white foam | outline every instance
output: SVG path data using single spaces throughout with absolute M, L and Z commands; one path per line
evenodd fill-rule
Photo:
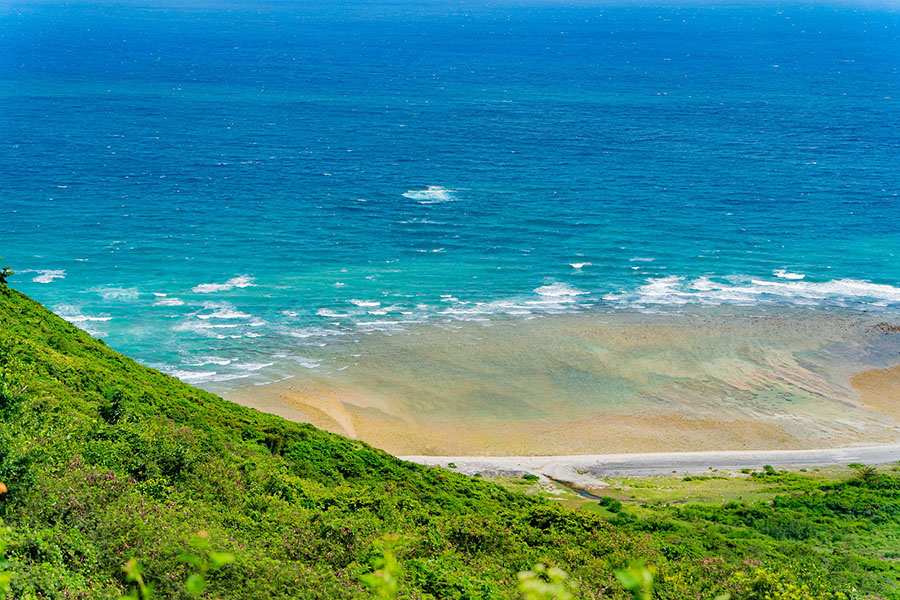
M 357 306 L 366 308 L 371 307 L 379 307 L 382 303 L 378 301 L 371 301 L 351 299 L 349 302 Z
M 238 379 L 246 378 L 252 375 L 252 373 L 236 373 L 232 374 L 218 374 L 211 379 L 216 382 L 221 382 L 233 380 Z
M 189 360 L 183 360 L 182 363 L 185 366 L 203 366 L 212 364 L 220 366 L 228 365 L 232 363 L 232 359 L 224 358 L 222 357 L 211 356 L 207 357 L 199 357 Z
M 305 368 L 311 369 L 316 368 L 320 365 L 320 362 L 314 359 L 310 359 L 302 357 L 292 357 L 292 360 L 301 366 Z
M 98 293 L 104 300 L 111 301 L 119 301 L 132 302 L 137 300 L 139 296 L 139 292 L 137 288 L 133 287 L 126 288 L 118 287 L 105 287 L 103 288 L 94 288 L 94 291 Z
M 62 317 L 69 322 L 73 323 L 90 322 L 103 322 L 108 321 L 112 319 L 112 317 L 89 316 L 85 315 L 68 315 Z
M 582 269 L 586 266 L 590 266 L 593 264 L 589 262 L 582 262 L 580 263 L 570 263 L 571 267 L 577 270 L 581 270 Z
M 222 330 L 231 330 L 236 329 L 241 325 L 237 323 L 224 323 L 207 320 L 198 320 L 193 318 L 189 318 L 182 321 L 173 326 L 172 330 L 178 332 L 190 332 L 217 339 L 236 338 L 242 337 L 242 334 L 234 335 L 228 335 L 218 332 Z
M 273 362 L 268 362 L 266 363 L 236 363 L 231 366 L 237 369 L 241 369 L 247 371 L 256 371 L 273 365 Z
M 74 324 L 89 322 L 103 322 L 111 320 L 114 317 L 108 316 L 91 316 L 82 314 L 77 308 L 67 305 L 57 307 L 55 312 L 62 318 L 67 321 Z
M 455 190 L 448 189 L 441 186 L 429 186 L 423 190 L 410 190 L 402 194 L 405 197 L 413 200 L 417 200 L 420 204 L 432 204 L 452 201 L 455 199 L 453 195 Z
M 900 303 L 900 288 L 885 284 L 877 284 L 863 280 L 843 279 L 819 283 L 803 281 L 783 282 L 770 282 L 753 280 L 751 284 L 765 287 L 767 293 L 776 293 L 780 295 L 816 299 L 824 299 L 832 297 L 851 299 L 878 301 L 885 301 L 891 303 Z
M 537 294 L 544 297 L 554 298 L 558 299 L 563 298 L 573 298 L 577 296 L 587 294 L 587 292 L 582 291 L 563 283 L 556 282 L 548 285 L 541 286 L 533 290 Z
M 590 304 L 581 301 L 580 297 L 590 293 L 559 282 L 554 282 L 534 289 L 535 296 L 529 296 L 484 302 L 461 301 L 456 297 L 449 294 L 441 295 L 440 302 L 450 304 L 447 308 L 439 310 L 437 314 L 464 321 L 484 321 L 486 317 L 493 315 L 503 315 L 529 318 L 534 318 L 541 314 L 555 314 L 578 311 Z M 436 308 L 417 304 L 417 309 L 428 312 Z
M 240 324 L 232 323 L 217 323 L 205 321 L 198 322 L 190 320 L 176 326 L 172 329 L 176 331 L 191 331 L 200 332 L 212 329 L 230 329 L 237 328 Z
M 108 316 L 96 316 L 86 315 L 81 312 L 79 308 L 71 305 L 59 305 L 53 310 L 56 314 L 65 320 L 91 335 L 97 336 L 105 333 L 101 330 L 92 324 L 109 321 L 114 317 Z
M 900 288 L 885 284 L 878 284 L 863 280 L 847 279 L 813 282 L 797 278 L 768 280 L 739 277 L 731 277 L 723 281 L 715 281 L 707 277 L 692 279 L 674 276 L 653 279 L 648 279 L 646 284 L 633 291 L 605 295 L 602 299 L 624 306 L 668 305 L 673 306 L 691 304 L 719 305 L 724 304 L 746 305 L 788 303 L 807 306 L 836 305 L 842 306 L 861 305 L 880 307 L 900 304 Z
M 192 288 L 193 293 L 211 293 L 231 290 L 235 288 L 244 288 L 254 286 L 254 278 L 245 275 L 241 275 L 228 280 L 220 284 L 214 283 L 200 284 Z
M 247 319 L 253 317 L 250 314 L 239 311 L 228 305 L 220 305 L 222 306 L 204 307 L 215 311 L 208 314 L 199 314 L 195 316 L 200 319 L 222 319 L 226 320 L 241 319 Z
M 476 303 L 473 305 L 462 305 L 453 307 L 440 311 L 440 314 L 451 316 L 460 320 L 475 320 L 477 316 L 479 321 L 483 316 L 503 314 L 513 316 L 520 316 L 531 315 L 532 311 L 530 307 L 510 301 L 496 301 L 485 303 Z
M 156 306 L 170 306 L 168 307 L 176 306 L 180 306 L 184 305 L 184 301 L 178 298 L 172 298 L 162 297 L 153 304 Z
M 717 284 L 711 280 L 707 277 L 703 276 L 692 282 L 691 287 L 697 290 L 706 291 L 715 289 Z
M 361 332 L 367 334 L 377 332 L 381 332 L 387 335 L 390 335 L 404 330 L 404 323 L 408 323 L 408 321 L 394 320 L 381 320 L 379 321 L 362 321 L 355 323 L 356 329 Z
M 65 270 L 45 270 L 27 269 L 20 272 L 26 273 L 27 272 L 39 274 L 33 278 L 32 281 L 38 283 L 46 284 L 50 283 L 56 279 L 61 279 L 65 278 L 66 274 Z
M 198 371 L 176 370 L 178 369 L 168 371 L 170 375 L 177 378 L 182 381 L 189 384 L 195 384 L 213 380 L 218 373 L 214 371 Z
M 776 277 L 785 279 L 794 280 L 800 280 L 805 278 L 805 275 L 803 274 L 789 272 L 783 269 L 779 269 L 772 272 Z
M 443 224 L 445 223 L 426 219 L 419 219 L 413 218 L 413 219 L 397 221 L 398 224 Z
M 298 330 L 291 330 L 284 332 L 288 336 L 300 339 L 326 337 L 342 335 L 346 335 L 347 332 L 335 329 L 330 329 L 318 327 L 309 327 Z
M 401 305 L 389 305 L 391 306 L 382 307 L 372 310 L 366 311 L 372 315 L 384 315 L 393 312 L 403 312 L 404 307 Z
M 348 316 L 347 313 L 339 313 L 335 311 L 326 308 L 322 308 L 316 311 L 316 315 L 332 318 L 340 318 Z

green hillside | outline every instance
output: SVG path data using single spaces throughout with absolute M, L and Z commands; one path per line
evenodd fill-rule
M 539 563 L 560 567 L 578 582 L 580 598 L 626 598 L 613 571 L 640 557 L 657 569 L 655 598 L 711 598 L 726 592 L 736 598 L 761 598 L 806 583 L 812 591 L 782 598 L 835 597 L 821 590 L 845 591 L 852 596 L 900 598 L 897 544 L 900 539 L 900 481 L 895 476 L 869 472 L 845 482 L 829 483 L 794 475 L 770 474 L 768 484 L 783 490 L 773 501 L 722 505 L 658 506 L 627 504 L 623 510 L 573 511 L 545 499 L 512 492 L 490 482 L 403 462 L 367 445 L 235 405 L 137 363 L 105 346 L 18 292 L 0 284 L 0 479 L 9 490 L 0 496 L 0 516 L 8 529 L 6 557 L 12 598 L 116 599 L 132 589 L 122 565 L 137 557 L 158 598 L 190 598 L 185 579 L 197 569 L 178 556 L 190 550 L 198 531 L 208 532 L 209 549 L 234 555 L 234 562 L 209 572 L 205 598 L 372 598 L 374 593 L 359 580 L 381 554 L 379 543 L 387 533 L 400 536 L 395 549 L 401 565 L 400 598 L 518 598 L 517 573 Z

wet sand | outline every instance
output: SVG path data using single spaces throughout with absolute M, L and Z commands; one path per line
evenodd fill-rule
M 495 423 L 422 423 L 390 418 L 376 412 L 341 404 L 335 390 L 331 399 L 325 402 L 289 390 L 279 394 L 281 410 L 270 410 L 265 403 L 248 397 L 243 404 L 367 442 L 396 455 L 420 454 L 437 456 L 460 455 L 480 455 L 525 456 L 537 454 L 566 455 L 589 453 L 680 452 L 696 450 L 735 450 L 814 449 L 824 446 L 839 447 L 857 443 L 887 443 L 900 439 L 900 414 L 879 416 L 855 410 L 853 415 L 830 419 L 806 417 L 784 413 L 761 414 L 756 418 L 718 418 L 685 417 L 672 411 L 657 410 L 625 415 L 590 415 L 579 421 Z M 900 376 L 896 376 L 891 383 L 895 399 L 900 385 Z M 878 397 L 888 403 L 888 393 Z
M 351 368 L 327 375 L 303 373 L 286 382 L 236 391 L 225 396 L 231 400 L 364 441 L 398 455 L 469 456 L 589 455 L 610 453 L 808 449 L 900 442 L 900 367 L 880 366 L 895 357 L 900 335 L 860 320 L 815 315 L 796 318 L 744 315 L 715 318 L 668 318 L 645 316 L 611 322 L 593 315 L 552 317 L 529 323 L 484 325 L 466 324 L 446 330 L 435 329 L 358 344 L 361 356 Z

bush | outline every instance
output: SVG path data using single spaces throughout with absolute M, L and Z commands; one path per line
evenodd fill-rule
M 622 503 L 618 500 L 614 498 L 606 496 L 602 496 L 599 501 L 599 505 L 614 513 L 619 513 L 622 509 Z
M 855 586 L 871 596 L 890 596 L 900 583 L 894 563 L 877 553 L 893 539 L 900 524 L 900 478 L 875 473 L 832 484 L 797 475 L 776 474 L 781 495 L 773 501 L 729 505 L 637 506 L 626 512 L 614 497 L 599 500 L 607 519 L 589 510 L 573 511 L 548 500 L 508 491 L 495 484 L 449 471 L 406 463 L 364 444 L 232 404 L 125 358 L 8 287 L 1 286 L 0 303 L 0 479 L 10 490 L 0 497 L 0 513 L 16 535 L 8 540 L 8 581 L 13 597 L 115 599 L 141 585 L 121 570 L 124 563 L 160 598 L 187 598 L 202 587 L 186 583 L 189 574 L 204 573 L 206 597 L 236 600 L 313 598 L 370 599 L 371 594 L 358 577 L 369 569 L 385 533 L 399 533 L 406 542 L 395 549 L 401 595 L 413 597 L 517 599 L 516 573 L 537 563 L 551 567 L 569 572 L 583 598 L 625 598 L 611 571 L 640 555 L 661 569 L 654 591 L 660 599 L 713 598 L 734 573 L 759 565 L 771 572 L 803 572 L 804 565 L 818 566 L 835 591 Z M 216 552 L 234 556 L 234 562 L 212 570 L 213 555 L 200 552 L 191 542 L 202 529 L 217 541 Z M 759 485 L 772 486 L 771 475 Z

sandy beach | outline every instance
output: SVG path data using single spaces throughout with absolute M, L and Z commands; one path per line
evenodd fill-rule
M 452 328 L 424 327 L 415 333 L 364 339 L 353 367 L 324 376 L 305 373 L 286 381 L 228 393 L 230 400 L 370 443 L 397 455 L 467 456 L 552 456 L 614 453 L 811 449 L 900 442 L 900 367 L 892 366 L 900 334 L 857 319 L 802 314 L 793 318 L 741 314 L 718 318 L 638 316 L 616 321 L 596 315 L 568 315 L 518 323 L 464 324 Z

